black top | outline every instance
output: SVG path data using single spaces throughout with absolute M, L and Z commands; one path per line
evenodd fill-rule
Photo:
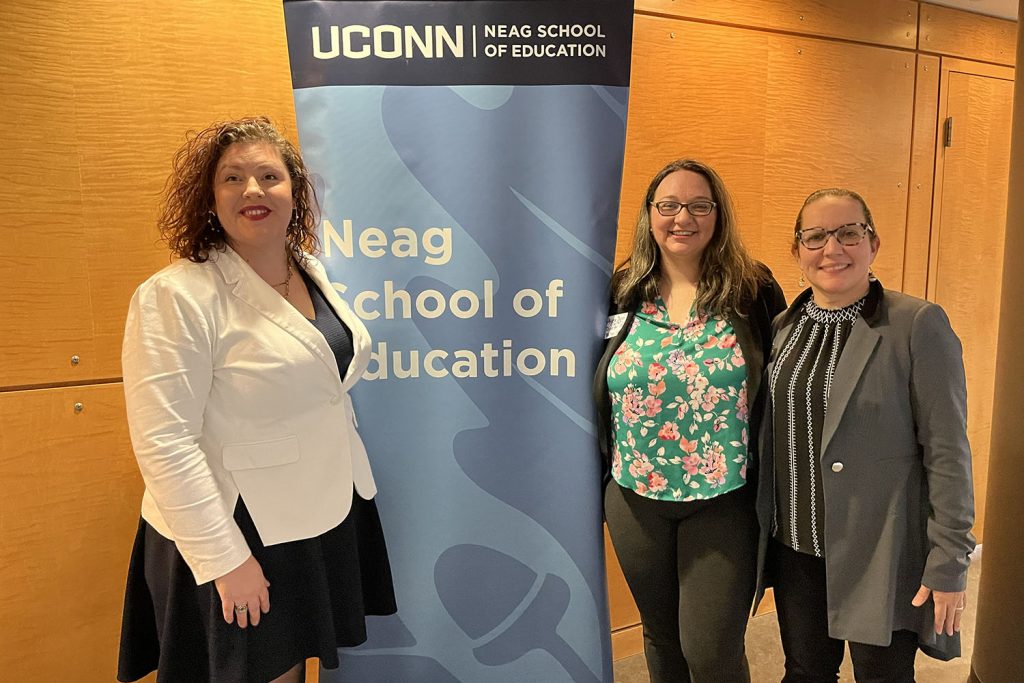
M 832 382 L 841 353 L 865 303 L 866 297 L 841 309 L 822 309 L 809 299 L 804 303 L 788 337 L 775 358 L 769 379 L 769 399 L 772 403 L 775 463 L 775 515 L 772 532 L 777 539 L 794 550 L 819 557 L 824 557 L 824 500 L 820 466 L 821 438 Z
M 351 331 L 332 308 L 319 288 L 306 273 L 300 270 L 313 304 L 315 319 L 310 321 L 324 337 L 335 356 L 341 378 L 344 378 L 354 356 L 354 349 L 352 340 Z

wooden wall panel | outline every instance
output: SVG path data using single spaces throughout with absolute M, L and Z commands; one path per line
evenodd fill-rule
M 238 12 L 204 0 L 169 3 L 112 3 L 101 0 L 83 0 L 67 6 L 76 30 L 72 79 L 75 84 L 83 194 L 89 198 L 82 213 L 88 233 L 89 269 L 96 342 L 95 374 L 104 377 L 120 377 L 120 347 L 127 301 L 138 282 L 167 263 L 166 248 L 156 242 L 155 220 L 158 194 L 170 169 L 171 155 L 183 143 L 185 130 L 203 128 L 215 120 L 266 113 L 279 122 L 294 138 L 295 122 L 282 4 L 273 0 L 246 3 Z
M 781 274 L 797 276 L 788 256 L 796 214 L 804 199 L 813 190 L 824 187 L 846 187 L 861 192 L 871 208 L 883 246 L 873 266 L 878 278 L 898 288 L 901 282 L 913 115 L 915 56 L 896 50 L 797 37 L 773 36 L 770 68 L 766 128 L 770 131 L 764 170 L 766 189 L 763 197 L 765 245 L 762 251 L 773 267 L 785 258 L 786 269 Z M 790 299 L 797 290 L 789 281 L 780 280 Z
M 735 199 L 743 238 L 753 255 L 770 265 L 789 296 L 795 295 L 798 274 L 790 253 L 793 223 L 804 198 L 817 187 L 847 186 L 864 194 L 875 216 L 884 245 L 875 266 L 882 281 L 901 284 L 913 116 L 915 55 L 891 49 L 767 33 L 666 18 L 636 16 L 632 84 L 624 173 L 617 262 L 627 254 L 642 194 L 653 172 L 675 157 L 690 156 L 707 161 L 723 176 Z M 715 54 L 715 59 L 692 59 L 694 55 Z
M 7 291 L 0 298 L 0 386 L 31 382 L 36 376 L 72 376 L 74 372 L 69 360 L 74 352 L 91 352 L 93 316 L 90 304 L 80 173 L 75 149 L 78 132 L 73 114 L 75 85 L 67 76 L 73 61 L 65 47 L 75 31 L 72 24 L 44 5 L 14 8 L 6 3 L 0 9 L 0 96 L 4 112 L 0 119 L 0 138 L 4 139 L 3 181 L 0 185 L 0 279 Z
M 640 619 L 638 609 L 630 598 L 629 590 L 616 557 L 607 529 L 604 529 L 604 544 L 608 567 L 607 572 L 610 603 L 611 627 L 613 631 L 639 623 Z
M 752 27 L 798 33 L 805 35 L 838 38 L 911 49 L 915 48 L 917 37 L 918 2 L 911 0 L 808 0 L 798 3 L 774 0 L 636 0 L 635 6 L 638 11 Z
M 154 225 L 160 190 L 170 169 L 170 159 L 189 129 L 201 128 L 218 119 L 265 112 L 280 122 L 294 139 L 295 124 L 281 2 L 266 0 L 246 4 L 244 18 L 218 4 L 195 0 L 167 4 L 115 3 L 93 0 L 64 4 L 56 12 L 52 3 L 37 1 L 4 6 L 0 34 L 5 56 L 0 81 L 5 113 L 0 125 L 4 138 L 19 141 L 7 152 L 21 182 L 0 187 L 0 215 L 12 238 L 0 243 L 0 274 L 6 282 L 21 282 L 14 296 L 0 299 L 0 319 L 5 320 L 0 342 L 0 388 L 120 377 L 120 340 L 129 296 L 137 284 L 169 261 Z M 79 366 L 69 364 L 72 353 L 81 357 Z
M 121 384 L 0 393 L 0 479 L 3 483 L 0 510 L 3 541 L 0 545 L 0 599 L 4 617 L 0 622 L 0 668 L 6 681 L 114 681 L 122 603 L 127 565 L 138 520 L 142 484 L 128 441 Z M 76 401 L 84 405 L 81 414 L 74 411 Z
M 666 163 L 680 157 L 695 157 L 712 165 L 723 177 L 741 208 L 742 224 L 760 227 L 762 220 L 760 198 L 763 193 L 767 75 L 763 68 L 751 69 L 751 64 L 768 64 L 769 47 L 767 34 L 664 18 L 635 15 L 630 104 L 620 210 L 620 225 L 616 263 L 627 255 L 637 214 L 649 179 Z M 692 55 L 715 54 L 715 59 L 694 59 Z M 759 230 L 753 228 L 749 239 L 759 239 Z
M 934 181 L 940 71 L 939 57 L 920 55 L 917 58 L 912 151 L 905 245 L 903 265 L 902 291 L 921 298 L 925 298 L 927 283 L 932 203 Z
M 1008 65 L 1015 64 L 1017 22 L 966 12 L 946 7 L 922 3 L 920 11 L 920 31 L 919 50 L 953 56 Z
M 615 660 L 640 653 L 643 649 L 639 612 L 633 600 L 610 539 L 606 526 L 604 532 L 604 544 L 606 563 L 607 586 L 609 601 L 610 624 L 612 633 L 612 655 Z
M 1010 136 L 1013 81 L 969 73 L 969 65 L 957 61 L 955 72 L 944 62 L 942 115 L 954 118 L 952 147 L 937 146 L 937 163 L 941 169 L 937 182 L 932 238 L 929 297 L 944 307 L 964 346 L 964 356 L 968 385 L 968 432 L 974 458 L 976 509 L 975 535 L 982 541 L 984 520 L 998 328 L 1010 148 L 1006 143 Z

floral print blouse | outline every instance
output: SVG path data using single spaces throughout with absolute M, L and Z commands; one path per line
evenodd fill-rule
M 746 483 L 748 430 L 747 375 L 744 358 L 731 323 L 722 317 L 694 314 L 693 309 L 683 326 L 671 321 L 661 297 L 654 302 L 641 303 L 629 333 L 610 361 L 607 378 L 612 410 L 614 445 L 611 476 L 618 484 L 648 498 L 670 501 L 705 500 L 739 488 Z

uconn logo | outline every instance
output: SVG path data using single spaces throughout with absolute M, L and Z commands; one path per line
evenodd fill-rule
M 319 26 L 312 26 L 312 36 L 313 56 L 318 59 L 333 59 L 341 56 L 352 59 L 363 59 L 371 56 L 384 59 L 439 58 L 447 57 L 462 58 L 465 51 L 463 26 L 455 26 L 452 30 L 440 25 L 416 27 L 410 26 L 382 25 L 371 27 L 363 25 L 349 25 L 344 27 L 330 26 L 323 32 Z

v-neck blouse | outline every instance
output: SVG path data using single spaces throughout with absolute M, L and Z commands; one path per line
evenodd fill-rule
M 612 477 L 620 485 L 648 498 L 670 501 L 687 501 L 711 498 L 739 488 L 746 483 L 748 430 L 747 368 L 731 322 L 721 316 L 695 315 L 694 310 L 682 325 L 670 320 L 664 302 L 660 299 L 641 304 L 629 332 L 608 365 L 607 384 L 612 407 L 613 452 Z
M 313 304 L 315 319 L 309 321 L 324 337 L 335 356 L 341 378 L 344 379 L 350 364 L 354 357 L 354 349 L 351 331 L 332 308 L 319 288 L 306 273 L 302 272 L 303 279 L 309 292 Z

